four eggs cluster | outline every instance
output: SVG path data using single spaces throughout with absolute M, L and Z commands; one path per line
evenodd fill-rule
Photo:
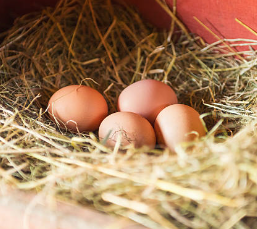
M 87 86 L 79 85 L 72 85 L 62 88 L 53 94 L 49 101 L 48 109 L 51 119 L 60 125 L 60 127 L 64 127 L 74 132 L 94 131 L 98 129 L 99 138 L 105 144 L 110 147 L 114 147 L 118 143 L 124 146 L 132 144 L 137 148 L 144 146 L 151 148 L 155 148 L 156 142 L 163 147 L 168 147 L 172 152 L 179 143 L 191 141 L 206 134 L 205 129 L 198 112 L 191 107 L 183 104 L 178 104 L 177 96 L 171 87 L 160 81 L 149 79 L 134 82 L 122 91 L 118 99 L 118 112 L 108 115 L 108 106 L 103 96 L 96 90 Z

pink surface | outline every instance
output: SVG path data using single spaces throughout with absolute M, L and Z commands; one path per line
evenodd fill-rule
M 45 196 L 40 194 L 22 192 L 10 189 L 2 190 L 6 188 L 2 186 L 0 193 L 0 220 L 1 218 L 0 227 L 2 229 L 108 229 L 112 228 L 119 229 L 147 229 L 147 228 L 124 218 L 119 218 L 98 212 L 98 211 L 92 209 L 57 201 L 55 204 L 50 206 Z

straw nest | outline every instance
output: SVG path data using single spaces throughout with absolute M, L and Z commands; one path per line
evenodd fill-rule
M 228 49 L 229 40 L 222 40 L 212 45 L 205 45 L 201 39 L 188 33 L 181 23 L 173 23 L 170 32 L 159 32 L 141 20 L 140 16 L 132 9 L 110 5 L 110 1 L 92 0 L 72 0 L 60 2 L 56 9 L 46 9 L 41 13 L 27 15 L 17 19 L 12 28 L 3 34 L 4 39 L 0 49 L 1 66 L 0 73 L 0 127 L 1 184 L 7 183 L 20 190 L 36 190 L 52 201 L 57 198 L 92 206 L 101 211 L 111 214 L 122 215 L 150 228 L 216 228 L 223 229 L 236 228 L 241 229 L 256 228 L 257 165 L 257 137 L 255 108 L 257 91 L 256 68 L 256 53 L 252 51 L 246 52 L 240 57 L 232 48 Z M 176 153 L 157 149 L 150 151 L 146 148 L 136 149 L 130 146 L 120 151 L 118 145 L 113 151 L 100 144 L 96 133 L 74 134 L 58 129 L 48 116 L 46 111 L 48 99 L 57 89 L 70 84 L 82 84 L 91 86 L 103 93 L 109 104 L 109 111 L 114 113 L 119 92 L 128 85 L 143 78 L 153 78 L 164 82 L 172 86 L 176 92 L 180 102 L 192 106 L 201 114 L 209 131 L 207 136 L 195 142 L 178 147 Z M 241 45 L 249 46 L 257 43 L 253 40 L 241 40 Z M 179 24 L 180 29 L 174 29 L 174 24 Z

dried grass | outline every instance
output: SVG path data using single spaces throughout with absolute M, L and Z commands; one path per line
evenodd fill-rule
M 61 1 L 56 9 L 46 9 L 41 13 L 27 15 L 16 20 L 0 47 L 0 150 L 1 164 L 0 173 L 2 185 L 7 183 L 20 190 L 35 190 L 46 195 L 49 201 L 54 201 L 55 197 L 84 205 L 92 205 L 97 209 L 111 214 L 122 215 L 150 228 L 196 228 L 243 229 L 256 228 L 257 192 L 256 166 L 257 160 L 256 99 L 257 92 L 256 67 L 256 51 L 244 52 L 241 58 L 235 57 L 242 54 L 226 50 L 231 40 L 223 40 L 206 46 L 201 39 L 187 33 L 183 27 L 181 32 L 171 29 L 171 32 L 159 32 L 144 22 L 134 10 L 110 5 L 109 1 L 93 0 Z M 176 92 L 181 103 L 190 105 L 200 112 L 209 131 L 207 136 L 199 141 L 181 145 L 174 154 L 166 150 L 155 149 L 150 151 L 146 148 L 136 149 L 130 146 L 121 151 L 118 146 L 113 150 L 108 149 L 99 142 L 96 133 L 91 133 L 75 135 L 58 129 L 50 120 L 46 112 L 47 103 L 51 95 L 61 87 L 71 84 L 82 84 L 91 86 L 104 94 L 109 104 L 110 112 L 115 112 L 117 98 L 122 89 L 131 83 L 144 78 L 152 78 L 160 80 L 172 86 Z M 244 45 L 255 45 L 257 41 L 237 39 Z

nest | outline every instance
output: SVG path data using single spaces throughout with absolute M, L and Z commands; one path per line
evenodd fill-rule
M 109 214 L 121 215 L 152 229 L 169 228 L 216 228 L 223 229 L 238 228 L 243 229 L 256 228 L 257 165 L 257 136 L 255 107 L 257 93 L 256 66 L 256 54 L 254 50 L 242 53 L 235 52 L 232 44 L 228 50 L 229 39 L 206 45 L 201 38 L 188 33 L 180 22 L 172 23 L 170 31 L 166 32 L 158 31 L 143 21 L 133 9 L 110 4 L 110 1 L 96 0 L 71 0 L 62 2 L 54 9 L 49 8 L 39 13 L 26 15 L 16 20 L 13 27 L 3 34 L 4 38 L 0 48 L 0 149 L 1 165 L 0 169 L 1 183 L 11 185 L 18 190 L 35 190 L 45 195 L 53 202 L 55 198 L 93 207 Z M 201 115 L 208 130 L 207 136 L 197 141 L 181 145 L 174 154 L 168 150 L 126 147 L 121 150 L 117 146 L 113 151 L 100 143 L 96 133 L 87 133 L 75 134 L 59 129 L 49 118 L 46 111 L 48 101 L 51 95 L 60 88 L 72 84 L 83 84 L 95 88 L 103 94 L 108 102 L 110 113 L 116 111 L 116 105 L 119 94 L 127 85 L 144 78 L 156 79 L 171 85 L 177 95 L 180 102 L 194 107 Z M 240 45 L 253 46 L 257 41 L 241 40 Z

